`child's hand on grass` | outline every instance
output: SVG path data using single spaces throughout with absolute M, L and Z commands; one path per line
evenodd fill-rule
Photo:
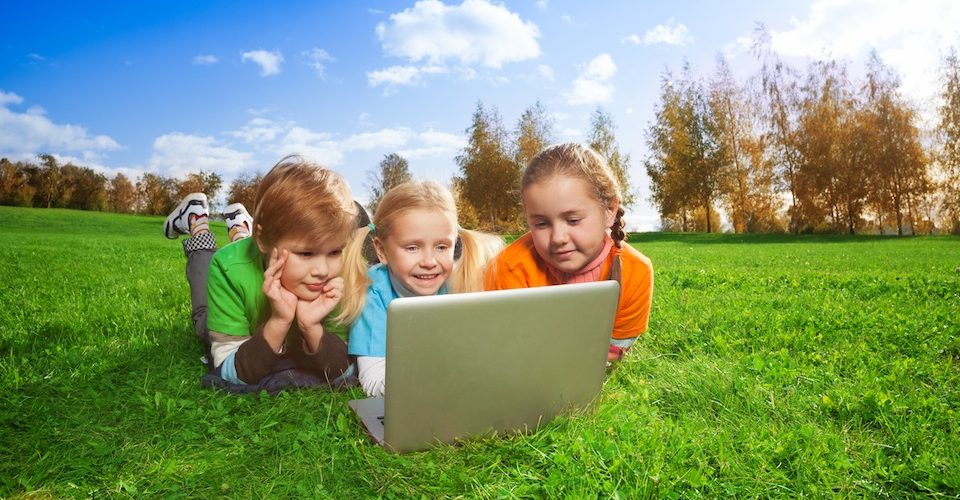
M 281 251 L 275 248 L 271 252 L 269 264 L 264 273 L 264 281 L 262 290 L 270 302 L 272 310 L 271 318 L 290 324 L 296 315 L 298 307 L 298 299 L 295 294 L 283 287 L 281 283 L 281 278 L 284 266 L 289 255 L 289 251 L 285 249 Z

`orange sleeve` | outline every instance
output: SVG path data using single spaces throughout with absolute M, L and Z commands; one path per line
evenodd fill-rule
M 484 274 L 484 290 L 496 290 L 522 288 L 548 285 L 545 272 L 540 269 L 535 259 L 532 241 L 529 232 L 516 240 L 502 250 L 495 258 L 490 261 Z
M 623 266 L 622 281 L 622 289 L 612 338 L 631 338 L 642 334 L 647 330 L 648 326 L 653 293 L 653 269 L 651 261 L 645 256 L 631 247 L 622 251 L 621 261 Z

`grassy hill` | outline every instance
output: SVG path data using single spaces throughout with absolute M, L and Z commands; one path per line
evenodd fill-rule
M 85 212 L 0 207 L 0 473 L 0 496 L 182 496 L 289 497 L 438 496 L 499 497 L 853 496 L 960 495 L 960 239 L 953 237 L 812 236 L 637 234 L 630 241 L 655 262 L 656 284 L 650 328 L 623 363 L 611 373 L 593 414 L 555 420 L 531 435 L 475 441 L 404 456 L 391 455 L 370 444 L 345 403 L 361 392 L 292 391 L 275 397 L 237 397 L 201 389 L 200 351 L 192 331 L 180 243 L 162 238 L 162 218 Z M 226 229 L 214 223 L 221 242 Z

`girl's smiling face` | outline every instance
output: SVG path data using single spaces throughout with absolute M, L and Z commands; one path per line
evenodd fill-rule
M 619 204 L 619 200 L 613 200 L 608 207 L 602 206 L 590 184 L 581 179 L 565 175 L 554 175 L 527 186 L 522 193 L 523 204 L 528 226 L 537 252 L 549 265 L 565 273 L 577 273 L 596 258 L 603 248 L 608 229 L 613 223 Z
M 435 295 L 450 275 L 454 263 L 453 250 L 457 235 L 457 226 L 448 214 L 438 210 L 412 209 L 402 214 L 392 223 L 390 234 L 382 238 L 378 236 L 374 241 L 380 262 L 387 266 L 391 274 L 408 290 L 418 295 Z

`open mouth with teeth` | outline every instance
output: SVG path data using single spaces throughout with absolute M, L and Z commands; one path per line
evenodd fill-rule
M 418 280 L 425 281 L 430 281 L 435 279 L 440 275 L 436 273 L 433 274 L 418 274 L 413 276 Z

